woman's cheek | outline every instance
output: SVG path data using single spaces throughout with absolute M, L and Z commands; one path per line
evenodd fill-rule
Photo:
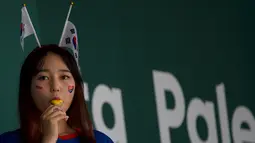
M 43 84 L 40 82 L 38 83 L 34 83 L 33 88 L 33 92 L 32 94 L 34 95 L 32 95 L 36 105 L 39 110 L 43 112 L 48 106 L 49 95 L 50 95 L 47 89 L 49 89 L 46 87 L 49 87 L 45 84 Z
M 36 85 L 35 88 L 40 91 L 43 90 L 43 86 L 39 85 Z
M 40 94 L 41 92 L 41 94 L 46 93 L 47 90 L 45 90 L 49 88 L 48 87 L 46 83 L 42 82 L 36 82 L 34 86 L 36 87 L 34 88 L 36 92 Z
M 70 84 L 72 85 L 68 85 L 68 90 L 67 90 L 69 94 L 72 94 L 74 91 L 74 87 L 75 89 L 74 85 Z
M 68 80 L 64 83 L 64 88 L 63 88 L 65 93 L 67 93 L 69 95 L 73 95 L 74 94 L 75 86 L 75 81 L 72 79 Z
M 64 110 L 67 111 L 70 106 L 72 102 L 75 90 L 75 85 L 71 83 L 67 84 L 63 89 L 64 89 L 64 96 L 65 94 L 64 98 L 65 106 L 63 106 Z

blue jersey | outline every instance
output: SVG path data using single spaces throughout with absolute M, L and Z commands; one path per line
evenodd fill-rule
M 7 132 L 0 135 L 0 143 L 20 143 L 20 130 L 18 129 L 19 130 L 11 131 Z M 65 135 L 63 136 L 59 136 L 59 137 L 56 143 L 80 143 L 78 134 L 74 133 L 74 134 Z M 96 138 L 96 143 L 113 143 L 113 142 L 108 136 L 101 132 L 96 130 L 94 130 L 95 140 Z

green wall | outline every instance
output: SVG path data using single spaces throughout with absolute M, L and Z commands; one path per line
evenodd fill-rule
M 107 1 L 103 0 L 92 1 L 76 0 L 69 20 L 75 24 L 78 31 L 80 52 L 80 63 L 83 77 L 88 86 L 89 98 L 87 102 L 91 108 L 94 91 L 100 84 L 104 84 L 111 88 L 117 88 L 121 90 L 123 113 L 125 122 L 126 138 L 129 143 L 136 143 L 147 142 L 153 143 L 166 141 L 160 141 L 159 122 L 153 76 L 153 70 L 161 71 L 170 73 L 176 77 L 181 86 L 185 100 L 185 115 L 184 120 L 180 126 L 169 133 L 172 142 L 192 142 L 187 129 L 186 116 L 189 103 L 193 98 L 197 97 L 204 101 L 211 101 L 214 105 L 218 142 L 222 142 L 218 107 L 215 88 L 219 83 L 224 83 L 229 121 L 231 140 L 233 142 L 232 128 L 231 123 L 233 114 L 236 108 L 241 105 L 245 106 L 254 114 L 255 109 L 254 103 L 254 59 L 254 24 L 254 2 L 248 1 L 193 0 L 195 1 L 183 0 L 178 1 L 162 0 L 155 1 L 147 0 L 126 0 L 122 1 L 116 0 Z M 1 20 L 0 24 L 2 28 L 0 38 L 2 45 L 1 49 L 0 72 L 1 79 L 0 86 L 3 91 L 0 97 L 0 133 L 14 129 L 18 127 L 17 112 L 17 89 L 20 68 L 25 56 L 37 45 L 33 35 L 25 39 L 25 52 L 22 51 L 19 41 L 19 31 L 21 2 L 26 2 L 33 23 L 42 44 L 58 43 L 64 24 L 69 5 L 68 1 L 60 0 L 38 0 L 30 1 L 2 1 L 0 12 Z M 105 105 L 104 110 L 105 123 L 109 126 L 114 126 L 113 113 L 110 103 Z M 204 141 L 208 135 L 206 124 L 204 118 L 198 118 L 198 132 Z M 171 109 L 175 107 L 174 97 L 170 94 L 165 96 L 167 108 Z M 249 127 L 250 131 L 255 132 L 255 127 Z M 255 124 L 254 118 L 251 125 Z

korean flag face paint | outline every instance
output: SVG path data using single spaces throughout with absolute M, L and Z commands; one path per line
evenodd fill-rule
M 73 84 L 72 86 L 68 86 L 68 92 L 71 93 L 73 92 L 74 88 Z
M 36 89 L 40 89 L 39 90 L 43 89 L 43 87 L 38 85 L 36 85 Z

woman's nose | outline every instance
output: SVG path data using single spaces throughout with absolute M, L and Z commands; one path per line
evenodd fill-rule
M 54 92 L 59 92 L 60 90 L 60 85 L 58 80 L 57 79 L 53 79 L 51 85 L 51 91 Z
M 60 90 L 57 88 L 52 88 L 53 93 L 54 92 L 58 92 Z

